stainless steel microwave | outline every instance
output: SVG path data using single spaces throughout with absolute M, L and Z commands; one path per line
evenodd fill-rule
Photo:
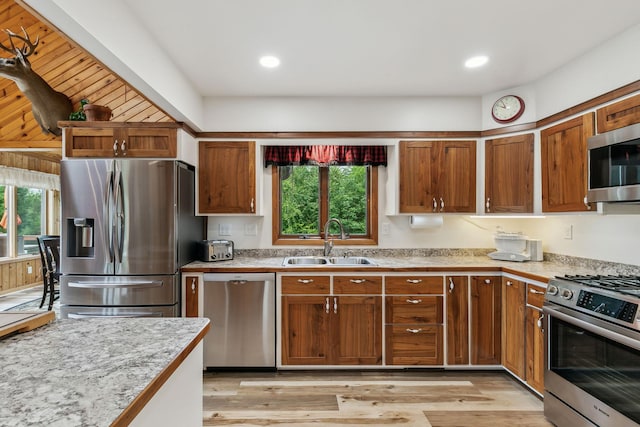
M 588 188 L 587 201 L 592 202 L 640 202 L 640 124 L 635 124 L 588 138 Z

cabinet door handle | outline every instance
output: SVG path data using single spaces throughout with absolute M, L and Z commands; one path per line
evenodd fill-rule
M 537 321 L 537 326 L 540 330 L 541 329 L 543 328 L 543 324 L 544 314 L 541 314 Z
M 350 279 L 350 282 L 356 284 L 361 284 L 366 282 L 368 280 L 364 279 Z
M 417 284 L 422 282 L 422 280 L 420 279 L 407 279 L 406 281 L 409 283 L 413 284 Z
M 436 212 L 437 210 L 437 202 L 435 196 L 433 199 L 433 212 Z
M 255 212 L 255 208 L 254 199 L 253 197 L 250 202 L 250 212 L 253 213 Z
M 591 204 L 588 201 L 587 196 L 585 196 L 583 200 L 583 202 L 588 210 L 591 210 L 592 208 Z
M 451 277 L 449 277 L 449 292 L 450 294 L 453 293 L 455 286 L 455 285 Z
M 118 142 L 117 138 L 114 142 L 113 149 L 114 156 L 118 156 Z
M 297 279 L 298 283 L 307 284 L 311 283 L 315 280 L 311 279 Z
M 121 144 L 121 145 L 120 149 L 124 157 L 125 155 L 126 157 L 126 140 L 123 140 Z
M 485 279 L 484 282 L 486 284 L 490 284 L 492 283 L 491 279 Z
M 406 332 L 413 333 L 418 333 L 422 331 L 422 329 L 421 328 L 415 329 L 408 328 L 407 327 Z
M 330 308 L 329 297 L 326 297 L 325 300 L 325 312 L 328 314 L 330 312 Z
M 440 199 L 440 211 L 442 212 L 444 210 L 445 204 L 442 197 Z
M 490 212 L 490 198 L 487 198 L 485 206 L 486 206 L 486 211 L 489 212 Z
M 338 306 L 337 301 L 337 297 L 334 297 L 333 300 L 333 304 L 334 314 L 337 314 Z
M 192 278 L 191 286 L 192 294 L 195 294 L 196 288 L 196 279 L 194 278 Z
M 506 286 L 511 286 L 514 284 L 510 281 L 507 281 L 506 284 Z
M 529 292 L 536 295 L 543 295 L 546 293 L 544 292 L 533 289 L 530 289 Z
M 418 304 L 422 302 L 422 300 L 420 299 L 407 299 L 406 302 L 409 303 L 414 304 Z

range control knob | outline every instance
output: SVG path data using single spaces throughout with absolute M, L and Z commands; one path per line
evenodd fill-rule
M 553 285 L 549 285 L 547 288 L 547 294 L 551 295 L 553 296 L 558 294 L 558 290 L 557 286 Z
M 569 289 L 562 289 L 560 296 L 564 299 L 568 300 L 572 299 L 573 295 L 573 291 L 572 291 Z

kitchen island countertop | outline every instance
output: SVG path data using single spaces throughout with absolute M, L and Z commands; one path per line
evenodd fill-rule
M 60 319 L 33 331 L 8 337 L 0 341 L 0 358 L 2 365 L 0 372 L 0 426 L 110 426 L 127 425 L 201 340 L 209 328 L 209 320 L 204 318 L 107 318 L 103 319 Z
M 322 272 L 333 273 L 342 271 L 375 272 L 439 272 L 472 271 L 483 272 L 500 271 L 526 277 L 530 279 L 545 282 L 556 275 L 575 274 L 616 274 L 615 272 L 603 271 L 598 270 L 588 265 L 578 267 L 558 262 L 513 262 L 493 260 L 486 256 L 438 256 L 416 257 L 385 257 L 367 256 L 378 264 L 374 266 L 282 266 L 283 257 L 237 257 L 231 261 L 211 262 L 193 262 L 183 267 L 182 272 L 226 273 L 241 272 L 275 272 L 282 273 L 311 272 L 318 273 Z

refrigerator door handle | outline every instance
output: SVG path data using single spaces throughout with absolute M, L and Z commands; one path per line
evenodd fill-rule
M 162 287 L 164 282 L 160 281 L 138 281 L 116 282 L 89 282 L 77 281 L 73 282 L 72 281 L 68 282 L 68 288 L 97 288 L 101 289 L 118 288 L 145 288 Z
M 103 214 L 103 220 L 105 231 L 105 242 L 108 246 L 109 258 L 112 264 L 114 261 L 114 251 L 112 227 L 113 225 L 113 208 L 112 197 L 114 189 L 114 172 L 111 170 L 108 177 L 107 190 L 105 194 Z
M 122 171 L 116 171 L 114 197 L 115 211 L 114 216 L 115 222 L 113 226 L 114 232 L 114 244 L 116 256 L 116 264 L 122 263 L 123 259 L 124 231 L 124 203 L 122 175 Z

